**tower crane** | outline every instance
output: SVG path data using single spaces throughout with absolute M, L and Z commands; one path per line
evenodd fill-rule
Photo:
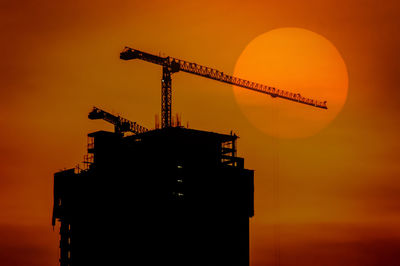
M 135 134 L 143 133 L 147 131 L 148 131 L 148 129 L 136 123 L 124 118 L 123 117 L 114 115 L 99 108 L 95 107 L 93 107 L 92 111 L 89 113 L 88 118 L 93 120 L 98 119 L 102 119 L 114 125 L 116 133 L 131 132 Z
M 168 57 L 162 57 L 127 47 L 120 53 L 120 59 L 127 60 L 138 59 L 162 66 L 162 91 L 161 124 L 162 128 L 171 127 L 171 110 L 172 98 L 171 75 L 174 73 L 181 71 L 201 76 L 207 78 L 230 84 L 261 93 L 267 94 L 275 98 L 276 97 L 323 109 L 327 109 L 327 102 L 304 97 L 299 93 L 295 93 L 279 89 L 262 84 L 228 75 L 218 70 L 190 62 L 167 56 Z

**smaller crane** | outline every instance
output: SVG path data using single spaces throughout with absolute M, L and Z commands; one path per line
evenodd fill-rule
M 92 111 L 89 113 L 88 118 L 93 120 L 98 119 L 102 119 L 114 125 L 115 129 L 115 132 L 118 133 L 131 132 L 135 134 L 143 133 L 149 131 L 148 129 L 136 123 L 124 118 L 123 117 L 114 115 L 99 108 L 95 107 L 93 107 Z

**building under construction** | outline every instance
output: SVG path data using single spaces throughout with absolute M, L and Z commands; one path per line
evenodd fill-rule
M 88 154 L 85 161 L 85 170 L 70 169 L 54 174 L 54 196 L 53 225 L 60 220 L 60 266 L 120 265 L 229 266 L 249 266 L 249 218 L 253 216 L 254 172 L 244 168 L 244 159 L 236 156 L 236 135 L 227 135 L 184 128 L 172 121 L 172 74 L 181 71 L 286 100 L 321 109 L 327 109 L 327 102 L 304 97 L 298 94 L 228 75 L 215 69 L 171 57 L 163 57 L 126 47 L 120 54 L 122 60 L 138 59 L 162 66 L 161 91 L 161 129 L 148 130 L 136 123 L 96 108 L 89 115 L 89 119 L 103 119 L 115 125 L 115 132 L 100 131 L 89 134 Z M 123 132 L 130 132 L 134 134 L 126 137 Z
M 123 125 L 127 125 L 126 130 L 137 124 L 114 116 L 118 121 L 115 132 L 100 131 L 89 134 L 87 168 L 83 170 L 72 169 L 54 173 L 54 195 L 53 226 L 57 219 L 60 223 L 60 265 L 176 265 L 189 266 L 228 265 L 249 266 L 249 217 L 253 217 L 253 171 L 244 169 L 244 159 L 236 156 L 236 144 L 237 136 L 220 134 L 196 130 L 175 126 L 147 131 L 143 128 L 136 128 L 136 135 L 123 136 Z M 88 117 L 114 120 L 110 114 L 95 108 Z

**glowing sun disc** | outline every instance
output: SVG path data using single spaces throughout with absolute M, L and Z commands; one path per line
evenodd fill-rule
M 300 94 L 305 97 L 322 101 L 327 101 L 328 110 L 318 108 L 278 98 L 273 98 L 269 96 L 234 86 L 234 93 L 236 100 L 247 119 L 256 127 L 268 135 L 281 138 L 300 138 L 312 136 L 327 126 L 338 114 L 346 101 L 348 88 L 348 77 L 346 65 L 339 52 L 331 42 L 322 36 L 311 31 L 298 28 L 279 28 L 260 35 L 250 42 L 241 54 L 235 66 L 234 76 L 257 82 L 280 89 Z

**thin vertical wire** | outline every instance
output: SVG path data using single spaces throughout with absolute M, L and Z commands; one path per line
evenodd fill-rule
M 273 173 L 273 206 L 275 218 L 273 227 L 274 249 L 274 261 L 276 266 L 280 266 L 281 262 L 280 237 L 280 195 L 279 164 L 279 141 L 277 137 L 277 131 L 278 119 L 279 119 L 278 115 L 278 111 L 275 104 L 273 104 L 272 112 L 273 116 L 272 122 L 274 126 L 273 131 L 274 131 L 273 148 L 273 156 L 272 160 L 273 168 L 272 175 Z

